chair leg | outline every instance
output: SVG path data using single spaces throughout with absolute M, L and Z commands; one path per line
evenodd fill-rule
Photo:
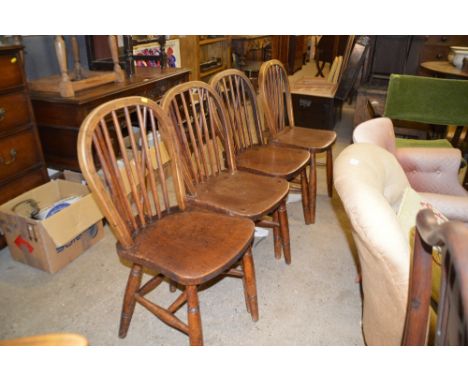
M 124 297 L 123 305 L 121 314 L 121 318 L 119 330 L 119 338 L 125 338 L 127 334 L 130 323 L 134 310 L 136 303 L 135 297 L 134 296 L 140 286 L 142 277 L 142 266 L 137 264 L 133 264 L 128 280 Z
M 304 169 L 301 174 L 301 188 L 302 202 L 303 212 L 305 224 L 310 224 L 311 217 L 310 216 L 310 204 L 308 188 L 308 184 L 307 173 L 306 169 Z
M 282 248 L 281 241 L 281 237 L 280 228 L 278 227 L 273 227 L 274 250 L 276 260 L 281 258 L 281 246 Z M 273 222 L 279 224 L 279 218 L 278 209 L 273 212 L 272 216 L 273 218 Z
M 203 339 L 201 321 L 200 311 L 197 290 L 197 286 L 191 285 L 186 286 L 187 300 L 189 334 L 190 345 L 195 346 L 203 346 Z
M 330 147 L 326 152 L 326 166 L 327 182 L 327 186 L 328 196 L 331 197 L 333 196 L 333 164 L 332 147 Z
M 311 224 L 315 223 L 316 201 L 316 187 L 317 179 L 315 157 L 315 153 L 311 153 L 309 179 L 309 196 L 310 218 L 310 222 L 307 224 Z
M 169 289 L 171 293 L 174 293 L 177 289 L 175 282 L 173 280 L 169 280 Z
M 286 202 L 287 201 L 283 200 L 280 205 L 278 209 L 279 215 L 279 219 L 281 235 L 281 239 L 283 247 L 283 251 L 286 264 L 290 264 L 291 262 L 290 240 L 289 231 L 288 215 L 287 214 Z
M 244 273 L 244 284 L 246 299 L 246 303 L 249 308 L 248 310 L 250 313 L 253 321 L 257 321 L 259 317 L 258 304 L 257 298 L 256 283 L 255 272 L 253 260 L 251 246 L 244 255 L 242 259 L 242 265 Z

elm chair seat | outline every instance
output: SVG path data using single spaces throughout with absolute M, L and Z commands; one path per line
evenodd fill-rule
M 225 271 L 238 261 L 251 243 L 254 226 L 252 222 L 246 219 L 230 217 L 223 215 L 197 211 L 190 211 L 171 214 L 142 229 L 136 237 L 133 246 L 128 250 L 118 245 L 117 249 L 120 256 L 130 261 L 139 263 L 149 268 L 154 269 L 178 283 L 185 285 L 201 284 L 217 276 Z
M 232 173 L 225 172 L 216 177 L 209 178 L 207 182 L 201 183 L 196 186 L 196 197 L 187 197 L 194 204 L 201 207 L 210 207 L 216 210 L 239 216 L 246 217 L 256 220 L 278 208 L 279 201 L 284 199 L 287 195 L 289 190 L 289 186 L 287 181 L 240 171 Z
M 237 165 L 239 169 L 244 169 L 253 171 L 261 174 L 287 178 L 297 175 L 309 161 L 310 155 L 307 151 L 303 150 L 292 149 L 276 147 L 271 145 L 267 145 L 265 146 L 256 146 L 237 155 Z

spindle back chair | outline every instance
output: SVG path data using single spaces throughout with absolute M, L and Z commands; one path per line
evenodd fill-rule
M 184 185 L 180 174 L 169 127 L 171 123 L 164 112 L 155 102 L 143 97 L 129 97 L 110 101 L 94 109 L 83 122 L 78 136 L 78 156 L 81 169 L 95 198 L 117 239 L 117 251 L 119 256 L 132 264 L 123 303 L 119 334 L 122 338 L 126 336 L 136 302 L 142 305 L 167 324 L 189 335 L 191 345 L 203 345 L 197 287 L 222 274 L 244 278 L 246 305 L 254 320 L 258 319 L 255 279 L 251 250 L 254 230 L 254 225 L 247 219 L 231 217 L 207 212 L 188 211 L 186 207 Z M 157 305 L 144 297 L 166 279 L 181 286 L 182 292 L 167 309 Z M 175 316 L 175 312 L 187 302 L 188 325 Z M 153 271 L 157 274 L 141 286 L 143 267 Z M 163 156 L 169 154 L 169 168 L 165 170 Z M 233 269 L 240 262 L 244 270 Z
M 272 142 L 289 147 L 305 149 L 310 152 L 310 168 L 308 185 L 310 200 L 310 215 L 309 224 L 315 222 L 316 199 L 316 183 L 317 179 L 316 168 L 316 154 L 322 152 L 326 152 L 327 193 L 331 198 L 333 191 L 333 170 L 332 147 L 336 139 L 336 133 L 333 131 L 300 127 L 295 125 L 290 88 L 287 73 L 282 63 L 278 60 L 274 59 L 263 63 L 260 69 L 259 78 L 259 96 L 261 105 L 265 116 L 265 120 L 270 131 Z
M 305 221 L 309 219 L 308 215 L 310 210 L 306 168 L 310 159 L 310 154 L 305 150 L 283 147 L 273 144 L 267 144 L 263 134 L 263 126 L 255 91 L 251 82 L 244 73 L 236 69 L 228 69 L 217 74 L 211 78 L 210 83 L 219 95 L 228 114 L 233 138 L 236 163 L 239 169 L 268 176 L 281 177 L 293 183 L 299 174 L 302 196 L 302 202 Z
M 290 253 L 289 232 L 286 208 L 286 202 L 289 186 L 285 180 L 244 172 L 237 169 L 230 119 L 219 97 L 211 86 L 201 81 L 192 81 L 172 87 L 162 98 L 162 107 L 172 120 L 174 128 L 172 136 L 174 140 L 187 191 L 187 200 L 190 204 L 236 216 L 242 216 L 253 220 L 256 224 L 273 228 L 275 240 L 275 256 L 279 258 L 283 249 L 286 262 L 290 263 Z M 273 222 L 263 219 L 268 214 L 273 214 Z M 241 142 L 239 140 L 237 150 Z

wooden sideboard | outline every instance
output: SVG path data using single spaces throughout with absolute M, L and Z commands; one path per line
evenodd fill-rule
M 82 122 L 89 112 L 99 105 L 113 99 L 135 95 L 143 96 L 157 101 L 169 89 L 178 84 L 189 80 L 190 69 L 167 68 L 162 71 L 158 68 L 142 68 L 136 68 L 135 75 L 121 83 L 113 83 L 76 93 L 74 97 L 64 98 L 57 94 L 42 92 L 31 92 L 31 96 L 45 158 L 48 167 L 60 170 L 66 169 L 80 172 L 76 148 L 78 132 Z
M 23 47 L 18 45 L 0 46 L 0 205 L 16 196 L 49 180 L 37 131 L 23 65 Z

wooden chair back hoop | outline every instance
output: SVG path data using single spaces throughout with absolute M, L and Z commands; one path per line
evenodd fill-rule
M 235 69 L 227 69 L 217 74 L 211 78 L 210 83 L 220 97 L 227 112 L 232 130 L 231 135 L 234 145 L 235 155 L 239 152 L 250 148 L 256 145 L 265 144 L 264 139 L 261 122 L 255 90 L 251 82 L 248 78 L 242 71 Z
M 294 127 L 294 118 L 293 114 L 292 101 L 287 73 L 283 65 L 279 60 L 273 59 L 262 64 L 260 68 L 258 80 L 259 86 L 259 96 L 264 113 L 266 122 L 270 130 L 272 136 L 274 136 L 287 127 Z
M 431 292 L 432 258 L 432 250 L 434 246 L 442 252 L 442 272 L 440 293 L 437 316 L 437 325 L 435 341 L 435 345 L 468 345 L 468 228 L 463 222 L 450 221 L 439 225 L 435 215 L 431 210 L 425 209 L 418 213 L 416 221 L 416 229 L 415 245 L 411 272 L 407 314 L 403 339 L 403 345 L 425 345 L 427 338 Z
M 236 170 L 232 140 L 230 133 L 231 129 L 230 122 L 222 102 L 218 95 L 210 85 L 200 81 L 192 81 L 175 86 L 164 95 L 161 102 L 162 107 L 173 122 L 173 132 L 172 137 L 177 154 L 180 160 L 180 165 L 187 189 L 190 194 L 194 193 L 197 184 L 205 182 L 211 176 L 215 176 L 226 168 L 232 172 Z
M 107 219 L 120 244 L 124 247 L 130 247 L 133 243 L 133 234 L 155 219 L 161 218 L 164 213 L 170 213 L 172 208 L 170 201 L 168 187 L 159 141 L 164 142 L 170 158 L 174 158 L 174 147 L 171 137 L 170 121 L 162 109 L 155 102 L 143 97 L 133 96 L 110 101 L 95 108 L 83 121 L 78 137 L 77 149 L 80 167 L 91 191 L 104 215 Z M 183 182 L 180 178 L 177 160 L 171 160 L 170 165 L 178 209 L 185 209 Z M 140 132 L 140 143 L 134 129 L 136 123 Z M 149 137 L 153 138 L 154 145 L 150 147 Z M 128 141 L 123 137 L 126 129 L 128 133 Z M 98 173 L 95 162 L 101 166 Z

